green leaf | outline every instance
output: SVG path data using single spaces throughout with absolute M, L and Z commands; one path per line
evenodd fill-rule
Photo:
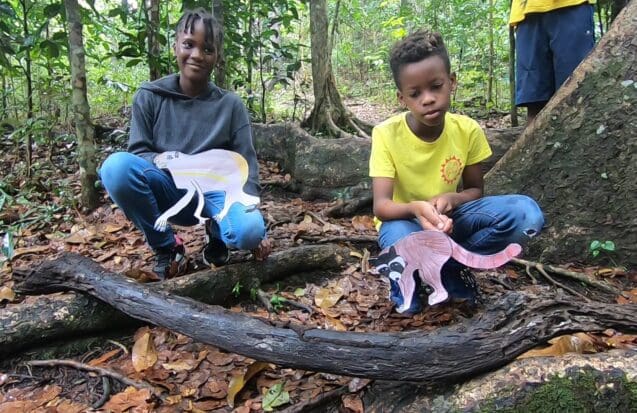
M 615 251 L 615 244 L 613 241 L 609 240 L 605 241 L 601 244 L 601 249 L 608 251 Z
M 50 4 L 45 7 L 44 10 L 45 17 L 52 18 L 62 13 L 62 4 L 60 3 L 53 3 L 55 4 Z
M 596 249 L 597 250 L 593 250 L 592 253 L 593 257 L 597 257 L 599 255 L 600 251 Z
M 50 58 L 55 58 L 59 57 L 60 53 L 60 50 L 58 44 L 50 40 L 43 40 L 40 44 L 39 46 L 46 56 Z
M 301 297 L 305 295 L 305 289 L 301 288 L 297 288 L 294 292 L 293 294 L 297 297 Z
M 595 251 L 599 249 L 601 245 L 601 242 L 598 240 L 593 240 L 590 245 L 589 248 L 590 251 Z
M 290 400 L 288 391 L 283 390 L 283 383 L 277 383 L 271 387 L 263 397 L 262 407 L 264 411 L 273 411 L 273 408 L 289 403 Z

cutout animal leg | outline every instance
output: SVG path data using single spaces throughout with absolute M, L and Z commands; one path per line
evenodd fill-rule
M 198 197 L 198 203 L 196 208 L 194 212 L 194 216 L 198 219 L 199 224 L 205 224 L 206 220 L 206 218 L 202 216 L 202 212 L 204 207 L 205 201 L 203 192 L 200 185 L 195 181 L 193 179 L 192 184 L 196 189 L 196 190 Z
M 177 214 L 185 207 L 186 207 L 192 198 L 196 191 L 194 187 L 189 187 L 186 194 L 174 205 L 157 218 L 154 224 L 154 228 L 155 230 L 163 232 L 167 229 L 168 219 L 173 216 Z
M 399 307 L 396 308 L 398 313 L 402 313 L 410 308 L 412 301 L 413 296 L 415 291 L 416 285 L 413 274 L 414 268 L 407 265 L 404 270 L 398 282 L 399 287 L 403 296 L 403 304 Z
M 490 255 L 482 255 L 476 254 L 465 249 L 450 239 L 452 246 L 452 257 L 459 262 L 472 268 L 481 269 L 490 269 L 500 267 L 521 253 L 522 247 L 516 243 L 509 244 L 505 249 L 497 253 Z

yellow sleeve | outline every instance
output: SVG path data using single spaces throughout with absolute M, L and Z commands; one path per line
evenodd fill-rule
M 474 121 L 473 127 L 470 131 L 470 136 L 469 143 L 470 147 L 467 159 L 467 165 L 472 165 L 484 161 L 492 155 L 492 151 L 489 145 L 484 132 L 478 123 Z
M 369 163 L 369 177 L 381 177 L 394 178 L 396 170 L 389 150 L 388 149 L 385 142 L 387 131 L 377 126 L 372 130 L 372 138 L 371 153 Z

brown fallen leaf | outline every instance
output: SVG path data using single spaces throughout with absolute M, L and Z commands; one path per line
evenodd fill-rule
M 155 348 L 150 331 L 145 331 L 136 341 L 132 350 L 132 362 L 135 369 L 138 373 L 151 367 L 156 363 L 158 358 L 156 349 Z
M 115 413 L 122 413 L 130 411 L 128 410 L 134 408 L 134 413 L 150 413 L 152 410 L 152 405 L 148 401 L 151 397 L 150 391 L 147 389 L 140 390 L 133 387 L 127 387 L 124 391 L 111 396 L 110 400 L 101 408 L 105 411 Z
M 350 412 L 359 413 L 364 413 L 364 408 L 362 399 L 356 394 L 349 394 L 342 397 L 343 406 Z
M 334 290 L 327 288 L 321 288 L 316 292 L 315 297 L 315 303 L 318 307 L 323 308 L 328 308 L 334 306 L 340 299 L 343 295 L 342 291 L 338 290 Z
M 10 287 L 4 286 L 0 288 L 0 302 L 7 301 L 12 302 L 15 298 L 15 293 Z
M 93 366 L 97 366 L 103 364 L 119 353 L 123 349 L 117 348 L 106 353 L 99 357 L 88 362 L 89 365 Z
M 228 386 L 228 393 L 226 398 L 227 402 L 230 407 L 234 407 L 235 398 L 249 380 L 258 373 L 263 370 L 271 367 L 271 363 L 259 362 L 254 362 L 249 366 L 244 374 L 240 375 L 236 375 L 232 377 Z
M 593 353 L 597 352 L 593 339 L 585 333 L 575 333 L 577 334 L 557 337 L 549 341 L 550 346 L 542 349 L 533 349 L 519 356 L 518 359 L 533 357 L 553 356 L 557 356 L 569 353 L 577 353 L 581 354 L 588 353 Z

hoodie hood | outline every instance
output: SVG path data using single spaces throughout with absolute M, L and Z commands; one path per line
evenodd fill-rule
M 213 98 L 219 98 L 221 95 L 219 88 L 211 82 L 208 83 L 207 90 L 203 93 L 195 98 L 193 98 L 182 93 L 179 84 L 179 74 L 172 74 L 151 82 L 143 82 L 139 89 L 145 89 L 161 96 L 187 100 L 194 99 L 200 99 L 207 100 Z

